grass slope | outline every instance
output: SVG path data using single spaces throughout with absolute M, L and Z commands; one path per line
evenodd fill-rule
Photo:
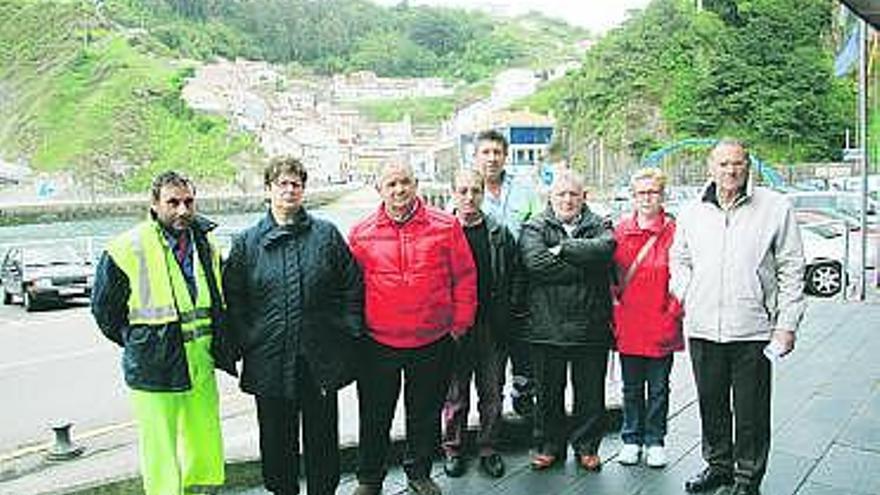
M 0 90 L 6 102 L 0 109 L 0 147 L 7 159 L 29 158 L 32 169 L 45 172 L 70 171 L 78 182 L 102 189 L 133 191 L 143 190 L 157 171 L 175 167 L 201 181 L 226 182 L 236 174 L 231 158 L 252 146 L 250 137 L 231 133 L 224 119 L 193 114 L 179 98 L 183 80 L 192 71 L 185 64 L 165 60 L 143 52 L 138 37 L 132 33 L 116 31 L 92 10 L 77 2 L 60 3 L 13 0 L 0 0 L 0 42 Z

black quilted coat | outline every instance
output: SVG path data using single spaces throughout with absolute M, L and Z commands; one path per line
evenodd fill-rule
M 611 224 L 594 213 L 585 205 L 573 234 L 569 236 L 550 208 L 522 226 L 520 241 L 524 265 L 528 282 L 527 296 L 530 315 L 526 340 L 536 344 L 565 345 L 586 345 L 608 347 L 612 345 L 611 319 L 610 278 L 612 258 L 615 246 Z M 553 254 L 548 248 L 562 246 L 559 255 Z
M 254 226 L 246 230 L 234 240 L 223 274 L 223 284 L 227 302 L 229 327 L 234 354 L 244 359 L 240 387 L 248 394 L 294 400 L 297 396 L 295 372 L 298 359 L 305 359 L 320 388 L 334 392 L 354 379 L 357 338 L 363 333 L 363 278 L 342 236 L 331 223 L 313 217 L 301 209 L 292 225 L 278 226 L 270 213 Z

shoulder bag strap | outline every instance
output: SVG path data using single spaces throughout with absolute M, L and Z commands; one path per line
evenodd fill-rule
M 637 254 L 634 260 L 628 268 L 619 287 L 619 291 L 622 293 L 625 288 L 631 280 L 638 268 L 644 260 L 652 246 L 655 244 L 660 234 L 654 234 L 648 239 Z

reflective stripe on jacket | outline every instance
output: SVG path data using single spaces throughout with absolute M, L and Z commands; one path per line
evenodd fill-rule
M 193 268 L 195 273 L 197 300 L 193 303 L 180 267 L 166 243 L 160 226 L 154 221 L 145 221 L 114 239 L 108 246 L 108 253 L 129 280 L 131 290 L 128 303 L 130 325 L 161 325 L 176 321 L 180 322 L 183 332 L 194 332 L 198 335 L 210 331 L 211 301 L 203 266 L 195 254 Z M 215 280 L 219 280 L 219 259 L 214 264 Z M 211 247 L 212 257 L 217 257 L 217 250 Z
M 92 312 L 103 334 L 123 347 L 122 364 L 126 384 L 133 389 L 147 391 L 186 391 L 192 388 L 185 342 L 211 347 L 214 364 L 229 372 L 234 372 L 234 363 L 229 363 L 218 350 L 220 341 L 213 334 L 222 328 L 223 302 L 218 285 L 220 260 L 218 251 L 207 232 L 215 226 L 209 221 L 198 216 L 192 227 L 194 246 L 193 268 L 196 281 L 196 302 L 192 299 L 180 267 L 165 239 L 160 226 L 154 221 L 143 222 L 112 240 L 97 267 L 92 302 Z

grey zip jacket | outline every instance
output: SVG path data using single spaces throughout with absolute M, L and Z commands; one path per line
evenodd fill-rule
M 766 189 L 748 187 L 727 212 L 718 206 L 714 183 L 709 183 L 700 198 L 684 206 L 677 219 L 677 229 L 670 253 L 670 289 L 684 307 L 684 330 L 688 336 L 721 343 L 739 341 L 767 341 L 775 329 L 795 331 L 806 307 L 803 294 L 804 260 L 799 229 L 790 203 L 783 195 Z

